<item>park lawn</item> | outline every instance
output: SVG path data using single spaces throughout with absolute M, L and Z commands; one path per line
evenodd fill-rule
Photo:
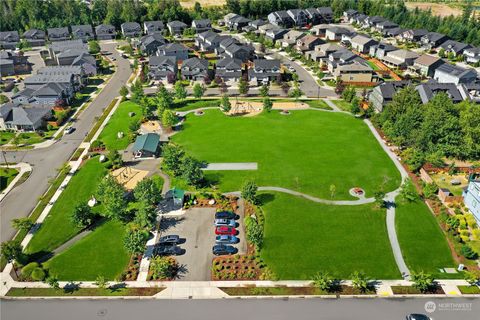
M 6 144 L 12 140 L 15 135 L 15 133 L 14 132 L 6 131 L 1 131 L 0 134 L 0 146 Z
M 49 274 L 54 274 L 58 276 L 59 280 L 68 281 L 76 281 L 80 280 L 91 281 L 95 280 L 99 276 L 103 276 L 108 280 L 113 280 L 119 277 L 126 268 L 129 261 L 130 255 L 124 247 L 123 240 L 126 230 L 125 226 L 120 222 L 111 220 L 106 222 L 97 228 L 91 233 L 76 243 L 65 251 L 55 256 L 44 264 L 44 267 L 49 270 Z
M 323 198 L 331 198 L 330 187 L 333 183 L 336 187 L 335 199 L 354 199 L 349 194 L 349 189 L 357 186 L 363 188 L 370 197 L 388 176 L 385 191 L 395 190 L 400 183 L 400 175 L 391 161 L 363 122 L 350 116 L 337 113 L 318 112 L 314 110 L 292 111 L 289 116 L 282 115 L 277 111 L 261 114 L 254 117 L 228 117 L 218 110 L 207 110 L 203 116 L 187 115 L 187 119 L 183 125 L 184 129 L 172 137 L 173 141 L 185 147 L 187 152 L 198 159 L 212 163 L 217 162 L 258 162 L 258 171 L 207 171 L 206 176 L 211 183 L 217 184 L 222 192 L 239 190 L 246 180 L 254 178 L 259 186 L 276 186 L 292 189 Z
M 396 265 L 388 238 L 385 219 L 385 210 L 375 209 L 372 204 L 353 206 L 338 206 L 319 204 L 300 197 L 279 193 L 262 193 L 265 215 L 264 238 L 264 244 L 261 250 L 261 256 L 272 271 L 281 279 L 311 279 L 317 272 L 326 271 L 333 276 L 348 280 L 353 271 L 364 271 L 370 278 L 381 279 L 390 279 L 401 278 Z
M 142 116 L 142 111 L 140 105 L 137 104 L 130 101 L 125 101 L 120 104 L 97 139 L 104 142 L 105 146 L 110 150 L 121 150 L 126 149 L 131 142 L 130 125 L 135 122 L 141 120 Z M 124 136 L 121 139 L 117 137 L 118 132 L 123 132 Z M 134 113 L 133 117 L 128 116 L 130 112 Z
M 2 191 L 7 188 L 7 187 L 18 174 L 19 172 L 18 170 L 11 168 L 2 167 L 1 169 L 0 167 L 0 191 Z
M 187 99 L 182 101 L 176 102 L 174 103 L 173 108 L 176 111 L 188 111 L 197 109 L 201 108 L 214 107 L 219 107 L 220 103 L 220 99 Z
M 49 214 L 26 248 L 27 253 L 39 255 L 48 253 L 56 248 L 77 234 L 81 230 L 70 221 L 70 217 L 73 212 L 75 206 L 80 203 L 88 201 L 95 192 L 98 184 L 107 172 L 105 164 L 98 161 L 98 156 L 86 162 L 76 173 L 53 206 Z
M 348 102 L 344 100 L 332 100 L 333 103 L 339 108 L 344 111 L 351 112 L 351 103 Z
M 446 239 L 435 218 L 427 206 L 423 201 L 419 200 L 415 202 L 407 202 L 402 200 L 397 197 L 396 217 L 395 221 L 398 239 L 406 263 L 411 271 L 424 271 L 438 277 L 444 278 L 449 275 L 444 273 L 440 273 L 438 269 L 448 267 L 456 268 L 449 246 Z
M 323 100 L 304 100 L 303 102 L 307 103 L 310 107 L 315 108 L 328 110 L 332 110 L 332 108 Z

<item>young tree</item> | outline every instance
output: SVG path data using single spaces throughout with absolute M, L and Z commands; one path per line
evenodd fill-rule
M 249 86 L 247 81 L 246 79 L 242 77 L 239 82 L 238 86 L 239 92 L 242 95 L 247 95 L 249 90 Z
M 273 104 L 272 100 L 268 97 L 265 97 L 263 100 L 263 109 L 267 111 L 268 112 L 270 112 L 272 110 Z
M 350 110 L 353 115 L 359 114 L 361 110 L 360 105 L 360 100 L 356 96 L 352 99 L 351 103 L 351 107 Z
M 331 195 L 332 200 L 335 196 L 336 192 L 336 186 L 333 184 L 331 184 L 329 189 L 331 194 Z
M 205 87 L 198 83 L 196 83 L 193 87 L 193 93 L 194 97 L 198 99 L 202 97 L 206 89 Z
M 190 156 L 186 156 L 183 160 L 181 166 L 182 177 L 188 184 L 193 186 L 198 187 L 203 183 L 204 177 L 202 167 L 202 163 L 196 159 Z
M 101 289 L 103 289 L 107 288 L 108 284 L 108 282 L 103 275 L 98 275 L 94 283 L 96 285 Z
M 368 290 L 369 284 L 369 280 L 367 276 L 362 272 L 355 271 L 351 276 L 352 284 L 353 287 L 360 290 L 362 292 L 364 292 Z
M 414 284 L 412 285 L 423 293 L 425 293 L 431 290 L 435 287 L 435 282 L 432 275 L 422 271 L 420 272 L 412 272 L 411 276 L 411 280 Z
M 255 247 L 258 252 L 261 248 L 263 243 L 263 228 L 261 224 L 256 219 L 251 216 L 248 216 L 244 219 L 246 231 L 246 236 L 248 241 L 255 246 Z
M 385 192 L 380 190 L 374 193 L 375 203 L 378 208 L 384 208 L 386 205 L 384 198 L 385 198 Z
M 167 128 L 170 129 L 177 123 L 177 117 L 173 111 L 171 110 L 165 110 L 162 115 L 162 125 Z
M 156 207 L 153 205 L 148 204 L 144 202 L 141 202 L 137 204 L 137 207 L 134 220 L 135 224 L 136 223 L 143 228 L 152 228 L 155 226 L 157 215 Z
M 8 263 L 15 261 L 22 263 L 25 257 L 24 258 L 23 252 L 23 248 L 19 241 L 15 240 L 10 240 L 2 243 L 1 242 L 0 249 L 0 254 Z
M 92 54 L 97 54 L 99 53 L 101 49 L 97 41 L 92 40 L 88 42 L 89 48 L 89 52 Z
M 187 92 L 182 82 L 181 81 L 177 81 L 175 84 L 174 88 L 175 92 L 175 97 L 179 100 L 184 100 L 187 96 Z
M 124 220 L 126 216 L 126 211 L 127 203 L 124 196 L 125 192 L 123 186 L 119 184 L 115 178 L 110 175 L 108 175 L 101 180 L 98 186 L 97 193 L 97 197 L 102 203 L 104 207 L 104 212 L 106 217 L 115 219 L 120 220 Z
M 224 112 L 229 112 L 231 109 L 231 104 L 228 96 L 227 95 L 223 95 L 221 103 L 221 107 Z
M 25 231 L 29 231 L 35 224 L 32 220 L 31 218 L 28 217 L 24 218 L 12 219 L 12 227 L 16 229 L 17 230 Z
M 146 248 L 146 243 L 148 239 L 149 235 L 148 231 L 141 229 L 130 227 L 125 236 L 124 240 L 124 244 L 125 248 L 129 253 L 134 254 L 140 254 L 144 252 Z
M 289 96 L 293 98 L 297 101 L 303 94 L 303 93 L 300 88 L 297 82 L 296 84 L 295 82 L 294 87 L 291 91 L 290 90 Z
M 77 204 L 74 209 L 71 218 L 72 223 L 76 226 L 83 229 L 89 226 L 93 223 L 95 219 L 95 215 L 90 208 L 87 203 L 83 202 Z
M 468 259 L 473 260 L 477 259 L 478 258 L 478 254 L 467 244 L 462 245 L 462 246 L 460 251 L 463 256 Z
M 110 150 L 107 157 L 111 162 L 112 164 L 112 168 L 115 169 L 122 167 L 123 163 L 122 157 L 121 157 L 120 153 L 116 150 Z
M 248 201 L 253 204 L 257 204 L 258 202 L 257 195 L 258 187 L 254 180 L 248 180 L 243 184 L 241 192 L 241 196 L 247 201 Z
M 119 92 L 119 93 L 122 97 L 123 98 L 125 99 L 126 97 L 129 93 L 129 91 L 127 87 L 126 86 L 122 86 Z
M 162 110 L 169 109 L 173 101 L 171 93 L 162 85 L 160 85 L 156 95 L 156 98 L 159 109 L 162 108 Z
M 133 190 L 134 196 L 137 201 L 143 202 L 149 205 L 155 205 L 159 203 L 162 198 L 161 195 L 161 191 L 158 186 L 156 182 L 151 178 L 146 178 L 139 182 Z
M 184 158 L 185 154 L 184 150 L 180 146 L 171 143 L 163 145 L 162 150 L 162 156 L 163 158 L 162 163 L 162 167 L 165 169 L 173 172 L 175 176 L 179 175 L 181 171 L 180 165 L 182 162 L 183 157 Z
M 418 195 L 414 185 L 413 184 L 410 178 L 407 178 L 401 188 L 400 195 L 405 201 L 409 202 L 413 202 L 417 200 L 418 199 Z
M 268 84 L 265 84 L 260 87 L 259 92 L 262 97 L 267 97 L 269 94 L 269 88 Z
M 45 283 L 46 283 L 52 288 L 55 290 L 59 290 L 60 289 L 59 280 L 58 282 L 58 277 L 54 275 L 50 275 L 45 279 Z
M 334 279 L 332 278 L 328 272 L 318 272 L 313 278 L 313 282 L 314 286 L 322 290 L 323 291 L 330 291 L 332 288 L 334 284 Z

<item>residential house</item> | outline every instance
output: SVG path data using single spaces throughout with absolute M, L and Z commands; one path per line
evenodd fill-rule
M 430 32 L 420 38 L 420 42 L 424 48 L 429 49 L 437 48 L 438 47 L 449 39 L 446 35 L 440 33 L 434 32 Z
M 272 28 L 266 32 L 265 36 L 271 40 L 275 43 L 276 40 L 278 40 L 282 39 L 285 34 L 289 31 L 288 29 L 278 28 Z
M 476 64 L 480 63 L 480 47 L 473 47 L 464 50 L 464 55 L 466 59 L 466 62 L 472 64 Z
M 108 40 L 115 39 L 116 35 L 116 31 L 114 26 L 107 24 L 102 24 L 95 27 L 95 35 L 96 33 L 97 40 Z
M 281 46 L 285 48 L 288 47 L 295 45 L 297 40 L 305 36 L 305 32 L 300 31 L 296 30 L 290 30 L 285 34 L 283 35 L 283 39 L 279 42 L 281 42 Z
M 167 27 L 171 35 L 176 35 L 178 36 L 182 35 L 185 29 L 188 28 L 188 25 L 181 21 L 175 20 L 167 23 Z
M 380 84 L 373 88 L 373 90 L 369 93 L 368 98 L 369 103 L 374 107 L 377 112 L 382 112 L 384 107 L 393 100 L 393 98 L 398 90 L 403 89 L 411 83 L 408 81 L 387 81 L 389 82 L 384 82 Z
M 287 9 L 287 14 L 293 19 L 295 26 L 300 27 L 304 27 L 308 22 L 308 16 L 305 10 L 301 9 L 289 9 L 288 11 Z
M 68 88 L 69 92 L 74 92 L 77 87 L 75 76 L 72 74 L 48 75 L 38 74 L 34 74 L 24 79 L 24 83 L 26 88 L 37 89 L 41 88 L 45 84 L 52 82 L 60 84 L 64 84 Z
M 334 74 L 336 68 L 340 65 L 353 63 L 353 61 L 357 60 L 364 61 L 361 58 L 349 50 L 344 48 L 343 49 L 335 51 L 332 52 L 328 54 L 328 59 L 327 59 L 323 61 L 321 59 L 322 66 L 327 65 L 327 69 L 329 73 Z
M 352 39 L 358 35 L 359 34 L 353 31 L 352 32 L 345 34 L 343 34 L 340 43 L 347 47 L 351 47 L 352 45 Z
M 88 45 L 83 42 L 82 40 L 79 39 L 75 40 L 69 40 L 54 42 L 46 46 L 49 52 L 50 58 L 56 60 L 56 56 L 60 53 L 64 51 L 73 49 L 88 52 Z
M 434 80 L 440 83 L 452 83 L 457 84 L 474 82 L 477 77 L 477 72 L 473 69 L 465 69 L 458 66 L 455 66 L 448 63 L 444 63 L 437 68 L 434 73 Z
M 47 66 L 40 68 L 37 72 L 37 74 L 50 75 L 54 76 L 59 75 L 68 75 L 72 74 L 74 77 L 74 83 L 75 87 L 79 87 L 84 85 L 87 79 L 87 75 L 84 70 L 82 66 Z
M 480 174 L 471 174 L 469 177 L 469 183 L 467 188 L 463 191 L 464 203 L 465 205 L 474 216 L 476 221 L 479 226 L 480 224 Z
M 367 36 L 358 34 L 359 35 L 357 35 L 351 39 L 351 43 L 352 49 L 353 49 L 361 53 L 368 53 L 370 49 L 370 47 L 378 44 L 379 43 L 375 40 Z
M 437 57 L 425 54 L 424 54 L 415 60 L 413 66 L 409 67 L 410 70 L 422 76 L 432 78 L 434 75 L 436 69 L 440 66 L 445 63 L 442 59 Z
M 72 38 L 75 39 L 80 39 L 86 42 L 95 38 L 95 35 L 93 29 L 91 25 L 75 25 L 71 27 L 72 33 Z
M 352 61 L 354 62 L 344 64 L 340 64 L 334 69 L 333 76 L 337 79 L 341 80 L 345 83 L 369 83 L 377 81 L 377 79 L 374 75 L 373 69 L 369 65 L 365 63 L 361 63 L 357 60 Z
M 370 47 L 369 52 L 370 57 L 375 57 L 379 59 L 383 59 L 386 55 L 387 53 L 398 50 L 398 48 L 394 46 L 387 43 L 383 43 L 381 42 L 376 45 Z
M 382 34 L 386 34 L 387 30 L 398 28 L 398 26 L 397 24 L 387 20 L 377 23 L 375 26 L 375 30 L 382 33 Z
M 168 81 L 170 77 L 172 83 L 176 76 L 178 72 L 178 68 L 175 56 L 149 56 L 149 72 L 148 74 L 151 79 L 159 81 Z
M 81 66 L 87 76 L 94 76 L 97 74 L 97 70 L 96 61 L 95 57 L 88 53 L 84 52 L 82 52 L 74 59 L 70 65 L 73 66 Z
M 471 82 L 469 83 L 463 83 L 458 85 L 457 87 L 459 90 L 464 100 L 466 100 L 471 101 L 475 103 L 480 104 L 480 82 Z
M 207 31 L 197 35 L 195 39 L 195 44 L 200 50 L 208 52 L 212 52 L 216 50 L 215 49 L 219 47 L 220 43 L 224 40 L 232 37 L 225 35 L 221 35 L 212 31 L 213 30 L 208 30 L 210 31 Z
M 239 15 L 235 13 L 229 13 L 224 16 L 223 21 L 224 25 L 228 27 L 230 24 L 231 26 L 231 20 L 234 18 L 238 17 Z
M 420 55 L 415 52 L 411 51 L 402 49 L 398 49 L 400 50 L 391 51 L 386 54 L 381 60 L 383 62 L 388 66 L 392 68 L 397 68 L 404 69 L 414 64 L 414 62 Z
M 22 34 L 29 46 L 34 47 L 41 46 L 45 45 L 45 41 L 46 35 L 45 31 L 37 29 L 30 29 L 26 31 Z
M 416 43 L 421 41 L 422 37 L 426 36 L 428 33 L 428 31 L 424 29 L 410 29 L 403 32 L 403 33 L 399 35 L 399 38 L 405 41 L 410 42 L 414 42 Z
M 165 28 L 164 23 L 161 21 L 145 21 L 143 24 L 143 29 L 145 34 L 150 34 L 162 32 Z
M 0 76 L 4 77 L 5 76 L 10 76 L 15 75 L 14 64 L 13 60 L 0 58 Z
M 257 59 L 253 61 L 253 65 L 248 71 L 250 81 L 257 85 L 267 84 L 278 79 L 281 75 L 280 61 L 278 60 Z
M 270 30 L 275 29 L 279 29 L 281 28 L 277 26 L 270 23 L 266 23 L 258 28 L 258 30 L 254 33 L 264 35 Z
M 325 38 L 330 41 L 339 41 L 342 39 L 342 35 L 350 33 L 350 30 L 346 29 L 347 28 L 337 27 L 333 26 L 326 29 L 325 34 Z
M 8 51 L 3 49 L 0 53 L 0 72 L 2 76 L 17 75 L 21 74 L 30 73 L 32 69 L 31 62 L 30 64 L 28 60 L 29 56 L 22 55 L 18 52 Z
M 238 45 L 238 46 L 242 45 L 240 41 L 235 38 L 231 37 L 232 36 L 227 36 L 227 37 L 223 39 L 219 42 L 218 47 L 215 48 L 215 54 L 218 56 L 223 56 L 226 48 L 234 44 Z
M 50 109 L 39 107 L 24 106 L 13 103 L 6 103 L 0 107 L 0 129 L 5 130 L 11 130 L 24 132 L 25 131 L 35 131 L 44 127 L 47 119 L 51 117 L 51 113 Z
M 255 29 L 253 30 L 257 30 L 262 26 L 268 23 L 265 20 L 259 19 L 248 22 L 248 26 L 249 26 Z
M 308 23 L 314 25 L 321 23 L 322 19 L 322 17 L 318 9 L 319 8 L 308 8 L 304 10 L 307 16 Z
M 314 35 L 318 36 L 322 38 L 325 38 L 326 34 L 326 30 L 331 26 L 327 24 L 318 24 L 320 25 L 315 25 L 309 30 L 312 35 Z
M 219 59 L 216 65 L 215 76 L 221 79 L 226 83 L 238 82 L 242 77 L 242 61 L 238 59 L 224 58 L 220 60 Z
M 211 30 L 211 21 L 208 19 L 198 19 L 192 21 L 192 27 L 195 31 L 197 33 L 201 33 L 206 31 Z
M 64 41 L 70 39 L 70 35 L 69 31 L 67 27 L 61 27 L 59 28 L 49 28 L 47 29 L 48 39 L 53 42 L 56 41 Z
M 195 57 L 183 61 L 181 69 L 181 74 L 183 78 L 187 80 L 198 81 L 203 81 L 206 79 L 211 79 L 209 72 L 209 64 L 208 60 Z
M 464 50 L 468 49 L 473 47 L 471 45 L 452 40 L 448 40 L 446 41 L 440 45 L 440 48 L 444 50 L 446 54 L 450 54 L 451 52 L 455 56 L 462 54 L 463 54 Z
M 126 22 L 121 24 L 121 31 L 124 37 L 134 38 L 136 37 L 140 37 L 142 34 L 142 29 L 139 23 L 135 22 Z
M 18 31 L 3 31 L 1 32 L 0 33 L 0 47 L 4 49 L 15 49 L 18 45 L 20 41 L 20 39 Z
M 353 17 L 350 19 L 350 23 L 354 24 L 361 27 L 366 24 L 366 19 L 367 21 L 368 16 L 364 14 L 357 14 L 357 15 Z
M 352 19 L 360 13 L 356 10 L 352 9 L 349 9 L 343 12 L 343 19 L 348 22 L 352 21 L 350 20 Z
M 67 49 L 67 50 L 59 52 L 56 56 L 55 55 L 57 64 L 62 66 L 65 65 L 71 65 L 79 56 L 84 55 L 90 55 L 88 52 L 82 49 Z
M 160 46 L 157 51 L 157 56 L 172 56 L 176 57 L 177 61 L 182 61 L 188 59 L 188 55 L 189 49 L 185 45 L 177 43 L 167 43 L 167 44 Z
M 383 35 L 387 37 L 391 37 L 396 38 L 400 36 L 405 30 L 405 29 L 398 27 L 394 28 L 388 29 L 383 32 Z
M 324 41 L 317 37 L 312 35 L 305 35 L 307 36 L 301 38 L 297 40 L 296 47 L 297 50 L 303 52 L 313 50 L 315 46 L 322 44 Z
M 292 28 L 295 24 L 295 22 L 289 14 L 284 10 L 280 10 L 282 11 L 277 11 L 270 13 L 267 17 L 269 22 L 274 25 L 285 28 Z
M 238 16 L 233 18 L 232 18 L 227 26 L 228 26 L 230 30 L 234 30 L 239 31 L 246 26 L 248 26 L 248 23 L 252 21 L 251 20 L 242 16 Z
M 373 28 L 379 23 L 386 21 L 387 20 L 382 17 L 378 16 L 371 16 L 373 17 L 368 16 L 365 20 L 363 26 L 365 28 Z
M 334 16 L 333 11 L 331 7 L 320 7 L 316 9 L 318 11 L 320 15 L 320 21 L 319 19 L 318 23 L 324 23 L 328 24 L 333 23 L 334 19 Z
M 243 44 L 235 44 L 235 43 L 230 45 L 225 48 L 223 53 L 221 56 L 225 58 L 230 57 L 228 58 L 237 59 L 243 62 L 246 62 L 251 59 L 254 53 L 254 49 L 252 46 Z
M 140 38 L 138 42 L 136 44 L 137 48 L 140 49 L 143 54 L 150 56 L 150 55 L 154 55 L 158 48 L 159 47 L 165 44 L 166 42 L 164 38 L 161 34 L 157 32 L 158 33 L 151 33 L 144 36 Z
M 305 54 L 307 58 L 321 63 L 323 65 L 328 59 L 329 54 L 341 50 L 345 50 L 344 48 L 339 45 L 335 43 L 327 43 L 319 45 L 318 45 L 314 47 L 314 50 L 308 51 Z
M 454 83 L 438 83 L 434 81 L 429 82 L 420 84 L 421 85 L 416 86 L 415 90 L 419 93 L 422 103 L 424 104 L 428 103 L 435 95 L 439 93 L 443 93 L 447 94 L 450 100 L 454 103 L 458 103 L 464 100 L 460 92 L 457 87 Z
M 63 101 L 68 104 L 69 104 L 73 95 L 73 91 L 71 91 L 69 86 L 61 83 L 50 82 L 43 85 L 37 89 L 31 88 L 26 88 L 18 92 L 12 96 L 12 102 L 22 104 L 27 104 L 45 107 L 52 107 L 56 105 L 58 101 Z

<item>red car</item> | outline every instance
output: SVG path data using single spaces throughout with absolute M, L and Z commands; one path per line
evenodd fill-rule
M 236 235 L 236 229 L 232 227 L 224 226 L 217 226 L 215 229 L 215 234 L 218 235 Z

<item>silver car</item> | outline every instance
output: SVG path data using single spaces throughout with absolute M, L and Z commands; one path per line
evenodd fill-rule
M 224 226 L 235 227 L 236 225 L 236 223 L 234 219 L 215 219 L 215 226 Z

